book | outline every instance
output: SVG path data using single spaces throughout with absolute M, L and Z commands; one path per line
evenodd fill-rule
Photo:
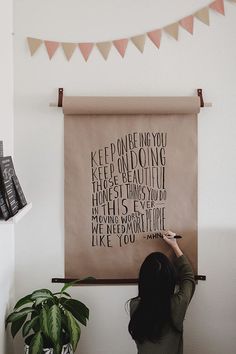
M 7 205 L 5 201 L 5 198 L 0 189 L 0 218 L 1 216 L 4 220 L 8 220 L 11 216 Z
M 17 197 L 20 207 L 21 208 L 23 208 L 26 204 L 27 206 L 27 202 L 25 196 L 21 187 L 17 176 L 15 175 L 13 176 L 12 177 L 12 178 L 15 189 Z
M 3 157 L 3 141 L 0 141 L 0 157 Z
M 17 212 L 27 204 L 24 194 L 17 177 L 15 171 L 11 156 L 5 157 L 0 157 L 0 179 L 1 181 L 0 186 L 4 201 L 7 206 L 10 216 L 14 216 Z

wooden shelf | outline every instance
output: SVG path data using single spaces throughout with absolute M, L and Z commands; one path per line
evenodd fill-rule
M 17 214 L 6 221 L 2 219 L 0 221 L 0 225 L 7 224 L 15 224 L 19 222 L 31 209 L 32 207 L 32 203 L 28 203 L 24 208 L 20 209 L 18 213 Z

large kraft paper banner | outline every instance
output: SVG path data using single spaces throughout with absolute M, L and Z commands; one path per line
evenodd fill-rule
M 153 251 L 161 251 L 172 259 L 172 251 L 157 234 L 165 229 L 171 229 L 183 236 L 179 242 L 197 274 L 197 114 L 200 108 L 199 97 L 64 97 L 63 108 L 64 112 L 65 136 L 65 277 L 70 278 L 82 278 L 90 275 L 97 279 L 118 280 L 137 279 L 140 266 L 146 256 Z

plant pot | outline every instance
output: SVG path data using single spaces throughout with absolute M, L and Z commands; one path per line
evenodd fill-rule
M 71 345 L 70 343 L 65 345 L 62 348 L 61 354 L 73 354 L 73 350 Z M 43 353 L 46 354 L 52 354 L 54 353 L 52 348 L 45 348 L 44 350 L 43 348 Z M 29 346 L 25 344 L 24 350 L 24 354 L 29 354 Z

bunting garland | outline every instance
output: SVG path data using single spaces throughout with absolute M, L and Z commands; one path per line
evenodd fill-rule
M 109 41 L 93 43 L 93 42 L 76 43 L 52 41 L 29 37 L 27 39 L 31 57 L 35 54 L 41 45 L 44 43 L 49 59 L 51 60 L 59 47 L 61 46 L 67 60 L 69 61 L 76 50 L 79 49 L 86 63 L 95 45 L 104 59 L 107 60 L 112 46 L 114 46 L 122 58 L 124 58 L 129 42 L 132 42 L 135 47 L 142 53 L 144 52 L 145 45 L 147 38 L 159 49 L 161 44 L 161 39 L 163 31 L 167 33 L 171 37 L 177 41 L 179 38 L 179 28 L 180 26 L 188 32 L 193 35 L 194 27 L 194 20 L 195 18 L 204 24 L 210 26 L 210 18 L 209 14 L 210 10 L 217 12 L 222 15 L 225 15 L 224 2 L 226 0 L 215 0 L 207 6 L 188 16 L 181 19 L 177 22 L 169 24 L 165 27 L 156 29 L 152 31 L 135 36 L 120 39 L 116 39 Z M 229 0 L 232 2 L 236 2 L 236 0 Z

